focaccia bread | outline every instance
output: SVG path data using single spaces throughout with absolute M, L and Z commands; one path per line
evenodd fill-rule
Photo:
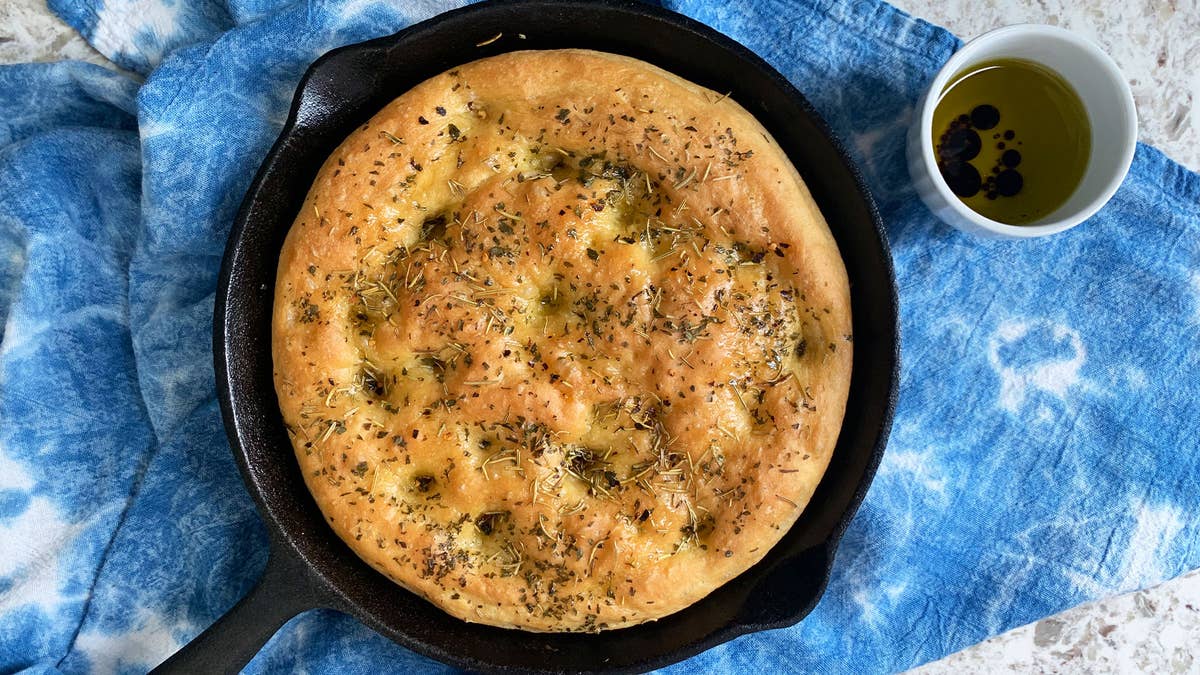
M 347 138 L 322 167 L 287 238 L 279 262 L 273 329 L 275 380 L 280 404 L 306 483 L 330 526 L 361 558 L 396 582 L 463 620 L 536 631 L 595 631 L 632 625 L 679 611 L 753 565 L 785 534 L 809 501 L 829 462 L 843 418 L 853 360 L 847 275 L 832 235 L 798 173 L 763 127 L 735 101 L 632 58 L 584 50 L 515 52 L 470 63 L 434 77 L 400 96 Z

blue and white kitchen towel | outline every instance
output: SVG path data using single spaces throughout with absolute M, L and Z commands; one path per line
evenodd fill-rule
M 960 44 L 955 37 L 876 0 L 679 1 L 667 4 L 732 36 L 767 59 L 805 93 L 848 145 L 868 178 L 893 242 L 901 298 L 904 359 L 901 396 L 892 439 L 874 485 L 840 549 L 829 591 L 808 620 L 793 628 L 743 637 L 668 670 L 673 672 L 888 671 L 910 667 L 1089 599 L 1146 586 L 1200 566 L 1200 178 L 1148 147 L 1139 147 L 1130 175 L 1110 205 L 1079 229 L 1044 240 L 998 243 L 971 238 L 939 224 L 913 194 L 903 159 L 904 129 L 924 84 Z M 52 8 L 130 75 L 78 63 L 0 67 L 0 618 L 0 670 L 135 672 L 156 664 L 234 604 L 260 574 L 266 557 L 265 535 L 229 453 L 215 399 L 209 344 L 213 294 L 225 237 L 247 185 L 284 120 L 295 85 L 308 64 L 332 47 L 390 33 L 449 7 L 431 0 L 51 0 Z M 310 612 L 290 622 L 249 666 L 251 672 L 445 671 L 334 612 Z

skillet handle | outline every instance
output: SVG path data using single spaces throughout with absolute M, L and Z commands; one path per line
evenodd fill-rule
M 247 595 L 213 624 L 150 673 L 164 675 L 189 675 L 197 673 L 238 673 L 257 653 L 282 625 L 301 612 L 326 605 L 303 564 L 292 556 L 279 554 L 273 545 L 263 576 Z

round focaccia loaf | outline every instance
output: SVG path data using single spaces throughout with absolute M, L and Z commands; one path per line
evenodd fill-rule
M 853 356 L 847 275 L 831 233 L 799 175 L 764 128 L 736 102 L 638 60 L 589 50 L 515 52 L 474 62 L 435 76 L 402 95 L 350 135 L 323 165 L 286 240 L 279 263 L 273 329 L 275 380 L 281 408 L 309 489 L 333 530 L 364 560 L 398 583 L 464 620 L 537 631 L 597 631 L 645 622 L 685 608 L 760 560 L 800 515 L 826 469 L 844 414 Z

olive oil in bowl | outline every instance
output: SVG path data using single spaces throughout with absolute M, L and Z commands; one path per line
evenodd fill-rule
M 949 188 L 970 208 L 988 219 L 1011 225 L 1032 224 L 1063 206 L 1082 181 L 1091 153 L 1091 131 L 1088 114 L 1076 92 L 1059 74 L 1037 63 L 1019 59 L 1000 59 L 977 64 L 953 77 L 940 94 L 933 116 L 933 144 L 938 167 Z

